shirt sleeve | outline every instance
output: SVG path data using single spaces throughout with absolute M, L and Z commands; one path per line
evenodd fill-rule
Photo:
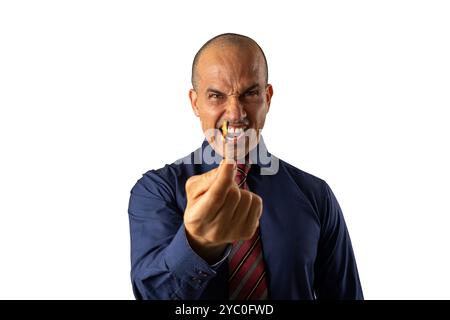
M 129 214 L 131 241 L 131 277 L 134 295 L 138 299 L 172 299 L 191 300 L 198 299 L 211 279 L 216 275 L 216 270 L 226 259 L 230 251 L 230 246 L 226 250 L 223 258 L 217 263 L 211 266 L 193 251 L 187 240 L 183 220 L 183 213 L 176 207 L 175 195 L 168 184 L 154 172 L 149 172 L 140 179 L 131 191 L 129 206 Z
M 351 241 L 341 209 L 337 200 L 329 186 L 325 182 L 324 187 L 324 199 L 321 220 L 321 233 L 315 267 L 315 278 L 314 285 L 317 299 L 345 299 L 360 300 L 364 299 L 354 254 L 352 247 Z

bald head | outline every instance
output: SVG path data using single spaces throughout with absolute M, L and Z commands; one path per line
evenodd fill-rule
M 197 89 L 198 81 L 198 66 L 200 62 L 203 55 L 207 52 L 213 50 L 219 53 L 221 49 L 222 50 L 230 49 L 242 51 L 252 51 L 252 53 L 255 57 L 255 59 L 261 59 L 263 66 L 265 77 L 265 81 L 267 85 L 268 79 L 268 70 L 267 61 L 264 53 L 260 46 L 252 39 L 246 36 L 232 33 L 226 33 L 217 36 L 207 41 L 199 50 L 195 56 L 193 61 L 192 68 L 191 82 L 194 89 Z

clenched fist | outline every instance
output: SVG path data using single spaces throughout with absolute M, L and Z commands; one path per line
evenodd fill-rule
M 239 189 L 234 178 L 236 174 L 236 164 L 234 160 L 224 159 L 217 168 L 201 175 L 193 176 L 186 181 L 187 205 L 184 215 L 185 230 L 191 247 L 202 257 L 210 263 L 215 261 L 229 243 L 238 240 L 251 238 L 259 225 L 259 219 L 262 213 L 262 199 L 257 195 L 247 190 Z

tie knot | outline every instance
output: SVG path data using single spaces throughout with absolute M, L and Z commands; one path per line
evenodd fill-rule
M 247 174 L 249 172 L 250 168 L 250 164 L 237 164 L 237 171 L 235 179 L 236 182 L 240 188 L 244 187 L 246 189 L 244 185 L 246 180 Z

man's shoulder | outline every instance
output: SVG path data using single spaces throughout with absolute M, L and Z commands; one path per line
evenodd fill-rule
M 148 190 L 164 188 L 174 194 L 181 184 L 184 188 L 184 184 L 188 178 L 194 175 L 202 173 L 202 168 L 192 160 L 196 151 L 170 164 L 167 164 L 162 167 L 155 169 L 151 169 L 144 173 L 141 178 L 137 182 L 135 187 L 140 185 Z
M 291 181 L 293 187 L 295 187 L 302 196 L 303 198 L 307 200 L 312 207 L 319 213 L 323 211 L 325 207 L 329 197 L 330 188 L 325 180 L 310 173 L 298 168 L 293 165 L 286 162 L 287 161 L 280 160 L 280 170 L 282 171 L 283 177 L 286 182 L 286 178 Z
M 279 159 L 280 163 L 280 168 L 283 168 L 286 174 L 290 176 L 297 184 L 305 187 L 311 189 L 318 190 L 322 190 L 326 184 L 325 180 L 301 169 L 283 160 Z
M 170 181 L 174 179 L 180 179 L 185 180 L 193 175 L 201 174 L 204 169 L 201 163 L 195 162 L 195 154 L 199 151 L 195 149 L 195 151 L 186 156 L 175 161 L 162 167 L 157 169 L 150 170 L 145 174 L 153 174 L 157 175 L 162 178 Z

